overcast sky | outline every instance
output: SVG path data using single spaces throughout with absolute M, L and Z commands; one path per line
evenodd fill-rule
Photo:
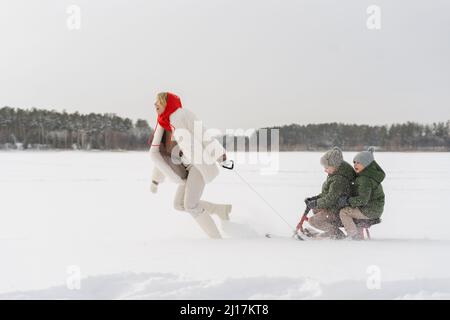
M 450 120 L 450 0 L 393 0 L 385 1 L 345 0 L 339 1 L 311 0 L 307 1 L 273 0 L 90 0 L 83 1 L 47 0 L 0 0 L 0 106 L 28 108 L 34 107 L 83 112 L 115 113 L 135 119 L 144 118 L 154 125 L 155 114 L 153 110 L 154 95 L 160 91 L 171 91 L 180 95 L 185 107 L 191 109 L 211 127 L 226 128 L 246 128 L 295 123 L 338 122 L 368 124 L 387 124 L 411 120 L 423 122 Z M 367 7 L 376 3 L 381 9 L 381 30 L 370 30 L 366 27 Z M 70 30 L 67 26 L 67 9 L 73 3 L 81 8 L 81 30 Z

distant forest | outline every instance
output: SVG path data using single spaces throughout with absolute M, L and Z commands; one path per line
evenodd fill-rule
M 425 125 L 411 122 L 400 124 L 381 126 L 358 125 L 334 123 L 301 125 L 293 124 L 274 128 L 279 129 L 280 139 L 280 150 L 285 151 L 316 150 L 322 150 L 327 149 L 333 146 L 338 146 L 345 150 L 360 150 L 369 146 L 376 146 L 379 150 L 390 151 L 450 151 L 450 119 L 449 121 Z
M 86 114 L 72 113 L 33 109 L 27 110 L 5 107 L 0 110 L 0 148 L 7 149 L 78 149 L 89 150 L 93 149 L 102 150 L 139 150 L 147 148 L 147 141 L 152 131 L 147 121 L 138 119 L 135 124 L 131 119 L 118 117 L 114 114 L 98 114 L 94 113 Z
M 148 150 L 148 141 L 153 131 L 146 120 L 138 120 L 134 122 L 128 118 L 123 118 L 113 114 L 98 114 L 94 113 L 86 114 L 72 113 L 35 109 L 17 109 L 5 107 L 0 110 L 0 149 L 68 149 L 91 150 Z M 270 132 L 271 129 L 279 129 L 280 145 L 280 151 L 324 150 L 334 146 L 338 146 L 345 150 L 360 150 L 369 146 L 376 146 L 379 150 L 392 151 L 450 151 L 450 119 L 449 121 L 431 124 L 407 123 L 382 126 L 357 125 L 333 123 L 301 125 L 293 124 L 279 127 L 263 128 Z M 219 141 L 226 145 L 231 152 L 230 147 L 234 150 L 245 151 L 249 149 L 249 141 L 255 141 L 255 134 L 244 141 L 238 141 L 242 137 L 227 136 L 219 137 Z M 234 140 L 234 147 L 230 144 Z

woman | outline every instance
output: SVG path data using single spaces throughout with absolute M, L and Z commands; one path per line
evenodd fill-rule
M 229 215 L 233 206 L 226 204 L 217 204 L 201 200 L 205 185 L 213 181 L 219 173 L 217 162 L 222 162 L 226 160 L 225 150 L 217 140 L 206 136 L 204 128 L 192 112 L 182 107 L 180 98 L 172 93 L 164 92 L 158 94 L 155 106 L 158 118 L 150 150 L 151 157 L 155 165 L 152 181 L 152 192 L 156 193 L 159 184 L 167 177 L 179 185 L 174 200 L 174 206 L 176 210 L 189 212 L 205 233 L 211 238 L 217 239 L 222 237 L 214 221 L 210 215 L 215 213 L 223 220 L 229 220 Z

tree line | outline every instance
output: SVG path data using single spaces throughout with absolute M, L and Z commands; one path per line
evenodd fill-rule
M 138 119 L 134 124 L 131 119 L 120 117 L 114 114 L 98 114 L 94 113 L 86 114 L 61 112 L 35 109 L 16 109 L 4 106 L 0 111 L 0 148 L 7 149 L 79 149 L 88 150 L 92 149 L 105 150 L 114 150 L 118 149 L 129 150 L 138 150 L 147 148 L 147 141 L 152 131 L 147 121 Z
M 89 150 L 93 149 L 102 150 L 148 150 L 148 141 L 153 131 L 146 120 L 139 119 L 135 122 L 128 118 L 123 118 L 113 114 L 101 114 L 93 113 L 87 114 L 60 112 L 54 110 L 26 109 L 3 107 L 0 111 L 0 149 L 74 149 Z M 450 119 L 449 121 L 430 124 L 422 124 L 411 122 L 400 124 L 377 126 L 335 123 L 300 125 L 296 124 L 264 128 L 258 130 L 248 137 L 224 136 L 219 138 L 229 151 L 244 151 L 255 150 L 248 146 L 258 140 L 263 134 L 267 135 L 268 147 L 270 151 L 270 132 L 274 129 L 278 130 L 280 151 L 292 151 L 323 150 L 337 145 L 344 150 L 360 150 L 369 146 L 374 146 L 386 151 L 450 151 Z
M 349 151 L 356 150 L 360 150 L 369 146 L 374 146 L 381 150 L 388 151 L 450 151 L 450 119 L 449 121 L 430 124 L 422 124 L 411 122 L 406 123 L 381 126 L 376 126 L 334 123 L 300 125 L 294 124 L 279 127 L 267 128 L 268 130 L 273 129 L 279 129 L 280 150 L 285 151 L 318 150 L 322 150 L 337 146 Z
M 220 137 L 220 141 L 225 145 L 229 151 L 258 151 L 274 150 L 271 139 L 273 130 L 277 130 L 278 141 L 277 148 L 281 151 L 320 151 L 329 149 L 334 146 L 338 146 L 342 149 L 348 151 L 358 151 L 373 146 L 382 151 L 450 151 L 450 119 L 449 121 L 431 124 L 422 124 L 411 122 L 400 124 L 376 126 L 335 123 L 314 124 L 302 125 L 295 124 L 263 128 L 247 136 L 239 136 L 227 135 Z

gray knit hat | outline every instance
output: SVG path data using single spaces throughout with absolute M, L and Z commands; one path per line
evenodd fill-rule
M 368 151 L 364 151 L 359 153 L 355 156 L 353 161 L 355 162 L 359 162 L 360 163 L 365 167 L 369 166 L 375 159 L 373 154 L 375 149 L 373 148 L 375 147 L 371 147 L 367 149 L 369 150 Z
M 343 157 L 342 150 L 338 147 L 334 147 L 334 148 L 330 150 L 323 155 L 320 160 L 320 163 L 325 167 L 333 167 L 337 168 L 341 165 L 343 161 Z

